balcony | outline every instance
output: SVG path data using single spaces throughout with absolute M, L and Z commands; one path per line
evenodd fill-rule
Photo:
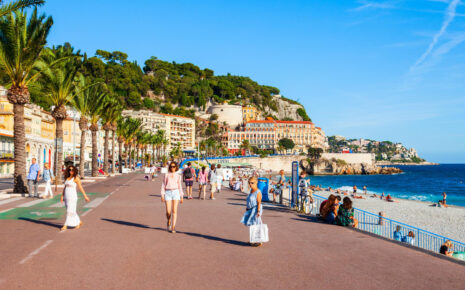
M 6 150 L 0 150 L 0 160 L 14 160 L 14 151 Z

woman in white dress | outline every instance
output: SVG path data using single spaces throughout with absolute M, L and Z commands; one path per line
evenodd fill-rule
M 66 168 L 65 175 L 65 186 L 63 192 L 61 196 L 61 202 L 65 201 L 66 210 L 67 214 L 65 223 L 61 229 L 61 231 L 65 231 L 69 226 L 78 229 L 81 227 L 82 223 L 77 213 L 77 205 L 78 199 L 76 187 L 78 187 L 80 191 L 83 195 L 86 202 L 89 202 L 89 199 L 82 187 L 80 179 L 78 175 L 78 169 L 74 166 L 71 165 Z

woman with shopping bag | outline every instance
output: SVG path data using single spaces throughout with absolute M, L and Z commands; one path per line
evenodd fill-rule
M 263 242 L 268 242 L 268 232 L 267 225 L 262 224 L 261 216 L 262 214 L 262 206 L 261 202 L 262 198 L 262 194 L 258 188 L 258 179 L 255 177 L 251 177 L 249 180 L 250 194 L 247 196 L 246 211 L 240 222 L 249 227 L 250 237 L 250 245 L 255 247 L 261 246 Z

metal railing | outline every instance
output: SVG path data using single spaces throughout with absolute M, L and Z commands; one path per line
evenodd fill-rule
M 449 239 L 453 245 L 452 251 L 457 252 L 465 252 L 465 243 L 410 225 L 363 210 L 354 207 L 354 218 L 358 220 L 358 224 L 357 229 L 394 240 L 394 233 L 399 225 L 402 238 L 403 237 L 408 236 L 409 231 L 413 233 L 415 237 L 408 243 L 414 246 L 426 250 L 438 253 L 442 244 Z M 313 194 L 314 203 L 311 214 L 315 215 L 319 214 L 320 204 L 328 198 L 319 195 Z M 287 187 L 287 193 L 283 191 L 283 197 L 288 199 L 287 206 L 291 206 L 291 191 L 290 187 Z

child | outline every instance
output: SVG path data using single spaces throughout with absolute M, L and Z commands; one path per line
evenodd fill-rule
M 395 230 L 393 234 L 393 239 L 397 241 L 401 241 L 402 239 L 402 237 L 401 226 L 397 226 L 396 228 L 396 232 Z

